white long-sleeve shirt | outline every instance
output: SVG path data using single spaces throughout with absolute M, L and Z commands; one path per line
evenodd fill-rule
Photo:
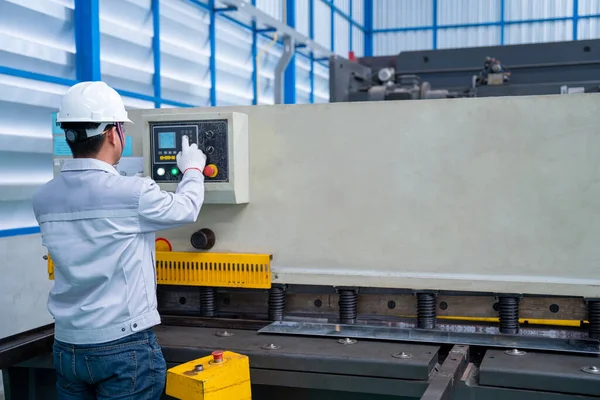
M 33 197 L 33 209 L 41 230 L 42 243 L 47 249 L 55 265 L 54 285 L 49 295 L 48 309 L 55 319 L 55 336 L 57 340 L 74 344 L 91 344 L 112 341 L 159 324 L 160 317 L 157 311 L 155 256 L 155 232 L 195 222 L 204 199 L 204 177 L 199 170 L 187 170 L 175 193 L 162 192 L 154 181 L 148 178 L 121 176 L 113 166 L 95 159 L 73 159 L 66 161 L 60 175 L 40 188 Z

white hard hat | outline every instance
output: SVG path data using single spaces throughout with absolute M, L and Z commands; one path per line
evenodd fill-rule
M 84 122 L 101 123 L 132 122 L 129 118 L 122 99 L 118 93 L 104 82 L 99 81 L 77 83 L 69 89 L 62 100 L 60 109 L 57 118 L 57 122 Z

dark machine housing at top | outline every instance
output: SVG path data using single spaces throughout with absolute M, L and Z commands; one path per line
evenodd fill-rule
M 337 55 L 330 58 L 330 102 L 381 101 L 450 98 L 536 95 L 598 92 L 600 87 L 600 40 L 582 40 L 578 41 L 548 43 L 402 52 L 395 56 L 364 57 L 352 62 Z

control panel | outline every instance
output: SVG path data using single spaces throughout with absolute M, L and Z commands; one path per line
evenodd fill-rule
M 228 120 L 208 120 L 177 122 L 153 122 L 149 123 L 151 134 L 152 166 L 151 175 L 152 179 L 159 183 L 164 182 L 177 182 L 181 180 L 183 171 L 179 171 L 176 160 L 176 155 L 181 151 L 182 137 L 187 136 L 190 144 L 195 143 L 205 154 L 207 158 L 206 167 L 204 171 L 205 182 L 229 182 Z
M 176 109 L 163 108 L 150 110 L 128 110 L 133 123 L 128 129 L 134 138 L 141 137 L 143 144 L 144 175 L 152 178 L 164 191 L 176 191 L 177 186 L 183 177 L 183 172 L 178 169 L 176 157 L 181 150 L 183 136 L 187 136 L 190 144 L 194 143 L 205 153 L 207 160 L 203 173 L 205 184 L 205 204 L 240 204 L 249 202 L 248 115 L 237 112 L 202 112 L 197 109 Z

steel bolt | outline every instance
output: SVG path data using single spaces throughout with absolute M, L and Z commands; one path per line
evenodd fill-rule
M 596 366 L 587 366 L 589 367 L 585 367 L 581 368 L 581 371 L 592 374 L 600 374 L 600 368 Z
M 525 353 L 527 352 L 516 349 L 512 349 L 510 350 L 506 350 L 505 353 L 506 354 L 510 356 L 521 356 L 527 354 Z
M 412 358 L 412 354 L 407 352 L 401 351 L 403 352 L 393 353 L 390 355 L 394 358 L 403 359 L 408 359 Z
M 261 346 L 262 349 L 269 350 L 276 350 L 280 348 L 281 347 L 274 344 L 270 343 L 272 344 L 269 344 Z
M 352 339 L 348 338 L 343 338 L 345 339 L 340 339 L 339 338 L 338 343 L 345 345 L 351 345 L 357 343 L 357 340 Z
M 216 336 L 221 337 L 229 337 L 234 336 L 234 333 L 229 332 L 225 330 L 226 331 L 220 331 L 215 334 Z

